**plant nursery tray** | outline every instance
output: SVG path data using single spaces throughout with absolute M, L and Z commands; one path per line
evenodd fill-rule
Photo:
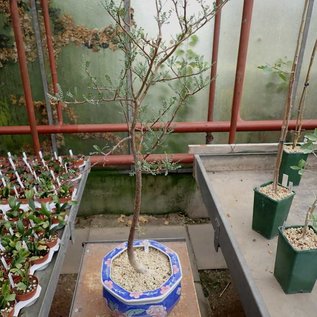
M 101 263 L 105 255 L 123 241 L 99 241 L 95 242 L 85 242 L 80 270 L 73 299 L 70 315 L 72 317 L 79 317 L 96 316 L 111 317 L 110 310 L 106 307 L 104 299 L 102 295 L 101 272 Z M 182 282 L 182 292 L 180 300 L 170 314 L 169 317 L 201 317 L 200 313 L 198 303 L 187 247 L 184 239 L 173 240 L 158 240 L 178 253 L 182 267 L 183 277 Z
M 251 229 L 253 209 L 254 188 L 268 181 L 272 180 L 277 148 L 277 144 L 256 144 L 244 145 L 230 145 L 192 146 L 190 151 L 195 154 L 195 176 L 214 228 L 214 244 L 216 249 L 220 247 L 232 276 L 233 282 L 238 290 L 243 307 L 247 316 L 268 316 L 275 317 L 286 316 L 290 317 L 307 316 L 315 316 L 317 309 L 317 284 L 311 293 L 286 295 L 273 275 L 277 242 L 277 237 L 269 241 Z M 313 203 L 317 182 L 317 158 L 312 156 L 308 158 L 308 166 L 304 173 L 300 185 L 293 188 L 296 194 L 286 224 L 303 224 L 308 206 Z
M 69 241 L 72 237 L 72 234 L 76 217 L 78 211 L 88 175 L 90 171 L 90 163 L 88 159 L 85 163 L 85 165 L 82 169 L 82 176 L 78 185 L 75 198 L 73 199 L 77 201 L 77 204 L 72 205 L 69 213 L 69 217 L 62 234 L 60 241 L 59 249 L 52 258 L 52 260 L 44 270 L 36 271 L 35 275 L 39 278 L 42 289 L 39 297 L 35 303 L 28 307 L 22 309 L 19 314 L 19 317 L 48 317 L 50 309 L 63 263 Z

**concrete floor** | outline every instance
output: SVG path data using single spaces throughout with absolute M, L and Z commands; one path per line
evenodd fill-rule
M 205 269 L 209 269 L 226 268 L 226 264 L 221 253 L 215 252 L 212 242 L 213 240 L 213 231 L 212 224 L 199 224 L 180 226 L 171 225 L 165 226 L 152 226 L 148 225 L 143 228 L 142 235 L 138 238 L 150 238 L 152 239 L 165 237 L 163 239 L 174 238 L 184 238 L 186 239 L 193 275 L 197 295 L 202 317 L 210 316 L 210 310 L 209 305 L 203 293 L 199 277 L 198 270 Z M 128 235 L 129 228 L 125 227 L 100 228 L 88 227 L 75 229 L 74 236 L 74 242 L 70 242 L 62 270 L 62 274 L 78 273 L 82 254 L 82 243 L 86 241 L 105 241 L 126 240 Z

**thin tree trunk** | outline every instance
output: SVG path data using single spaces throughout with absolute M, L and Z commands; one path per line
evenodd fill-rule
M 139 217 L 141 208 L 142 188 L 142 173 L 140 156 L 137 149 L 136 126 L 139 108 L 139 104 L 136 102 L 134 105 L 134 115 L 132 123 L 130 128 L 131 144 L 131 148 L 134 159 L 135 175 L 135 193 L 134 200 L 133 217 L 128 240 L 128 251 L 127 249 L 128 254 L 129 262 L 136 271 L 140 273 L 145 273 L 146 271 L 142 264 L 139 263 L 136 258 L 133 246 L 134 236 L 135 238 L 135 232 L 138 225 Z
M 304 238 L 308 230 L 308 225 L 314 211 L 317 206 L 317 198 L 316 198 L 312 205 L 308 210 L 306 214 L 305 222 L 302 235 L 301 238 Z
M 293 95 L 293 91 L 295 78 L 295 74 L 297 69 L 298 59 L 300 49 L 301 39 L 303 35 L 304 26 L 306 18 L 308 3 L 308 1 L 306 0 L 302 16 L 302 18 L 296 46 L 294 58 L 289 80 L 288 93 L 284 108 L 284 112 L 283 121 L 281 129 L 281 133 L 278 146 L 278 150 L 275 165 L 273 179 L 273 188 L 274 192 L 277 192 L 277 188 L 280 168 L 281 163 L 282 159 L 283 149 L 286 138 L 288 131 L 289 122 L 291 114 Z
M 301 133 L 303 116 L 304 112 L 306 98 L 307 92 L 309 85 L 311 69 L 313 64 L 314 59 L 317 46 L 317 41 L 316 39 L 315 43 L 311 56 L 310 61 L 305 80 L 304 85 L 300 99 L 297 114 L 296 125 L 294 134 L 293 143 L 292 147 L 295 148 L 298 143 Z

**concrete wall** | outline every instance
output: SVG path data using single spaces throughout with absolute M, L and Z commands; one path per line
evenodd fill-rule
M 155 176 L 147 175 L 143 176 L 143 187 L 142 212 L 153 214 L 161 214 L 183 212 L 194 218 L 201 217 L 207 217 L 207 213 L 204 206 L 194 179 L 191 173 L 177 173 L 166 176 L 160 175 Z M 133 208 L 134 182 L 134 178 L 126 173 L 123 174 L 119 172 L 100 169 L 91 171 L 86 186 L 79 212 L 79 216 L 87 216 L 95 214 L 107 213 L 122 214 L 130 214 Z

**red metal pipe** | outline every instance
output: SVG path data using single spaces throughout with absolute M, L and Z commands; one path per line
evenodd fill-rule
M 110 155 L 106 156 L 91 156 L 90 159 L 92 166 L 99 165 L 99 166 L 120 165 L 132 165 L 134 161 L 132 155 Z M 194 155 L 192 154 L 188 154 L 178 153 L 176 154 L 168 154 L 169 159 L 174 162 L 178 163 L 187 164 L 191 164 L 193 161 Z M 146 161 L 151 162 L 156 162 L 166 158 L 166 154 L 154 154 L 147 157 Z
M 215 98 L 216 78 L 217 72 L 217 68 L 219 45 L 220 34 L 221 14 L 221 9 L 218 9 L 216 15 L 215 14 L 214 25 L 213 42 L 212 51 L 212 59 L 211 72 L 210 76 L 211 80 L 209 92 L 209 96 L 208 111 L 207 121 L 213 121 L 214 104 Z M 216 5 L 217 7 L 221 4 L 222 0 L 216 0 Z
M 27 62 L 25 52 L 23 37 L 21 29 L 20 20 L 18 11 L 17 0 L 10 0 L 10 9 L 12 21 L 13 28 L 17 50 L 18 59 L 20 71 L 23 87 L 24 95 L 27 111 L 30 128 L 29 134 L 31 133 L 33 141 L 33 146 L 35 155 L 37 155 L 40 149 L 39 137 L 36 126 L 36 120 L 35 115 L 32 95 L 30 82 L 28 73 Z
M 246 65 L 247 54 L 248 48 L 250 31 L 251 27 L 252 13 L 254 0 L 244 0 L 243 12 L 242 16 L 239 47 L 236 73 L 233 98 L 231 117 L 231 122 L 229 134 L 229 144 L 235 143 L 235 138 L 237 127 L 237 122 L 239 118 L 239 114 L 242 96 Z
M 85 133 L 108 132 L 128 132 L 127 124 L 90 124 L 68 125 L 55 126 L 53 125 L 39 125 L 36 127 L 39 134 L 66 133 Z M 172 128 L 174 133 L 191 133 L 214 132 L 230 132 L 230 121 L 215 121 L 213 122 L 174 122 Z M 250 121 L 238 120 L 236 130 L 245 132 L 248 131 L 279 131 L 281 128 L 282 120 L 266 120 Z M 0 126 L 0 135 L 16 134 L 14 135 L 30 134 L 31 130 L 29 126 Z M 317 126 L 317 119 L 303 120 L 303 128 L 307 130 L 314 130 Z M 290 129 L 294 129 L 296 124 L 296 120 L 291 120 L 289 126 Z M 159 128 L 161 124 L 156 124 L 153 128 L 154 130 Z
M 41 5 L 43 13 L 44 23 L 46 36 L 47 46 L 49 58 L 50 68 L 51 72 L 52 82 L 54 94 L 58 94 L 58 81 L 56 64 L 53 45 L 51 28 L 50 24 L 49 11 L 48 4 L 48 0 L 41 0 Z M 57 104 L 57 113 L 58 123 L 61 124 L 63 123 L 62 107 L 62 103 L 59 101 Z

